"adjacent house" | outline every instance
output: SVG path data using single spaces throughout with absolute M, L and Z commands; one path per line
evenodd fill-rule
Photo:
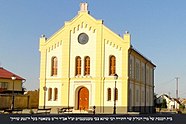
M 157 104 L 159 104 L 163 103 L 163 99 L 167 100 L 166 101 L 167 108 L 168 110 L 179 109 L 179 107 L 181 104 L 179 100 L 175 98 L 171 98 L 171 97 L 165 94 L 164 94 L 160 96 L 156 99 Z
M 0 94 L 11 94 L 13 90 L 15 92 L 13 93 L 19 94 L 23 94 L 23 86 L 22 88 L 23 83 L 25 80 L 25 79 L 9 71 L 2 67 L 0 67 Z
M 185 98 L 180 100 L 181 104 L 186 106 L 186 99 Z

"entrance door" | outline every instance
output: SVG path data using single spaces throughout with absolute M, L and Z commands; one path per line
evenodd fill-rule
M 89 107 L 89 92 L 87 88 L 83 87 L 79 90 L 78 95 L 78 109 L 83 110 L 87 110 Z

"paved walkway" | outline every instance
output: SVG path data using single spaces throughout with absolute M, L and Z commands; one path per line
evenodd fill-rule
M 37 109 L 23 109 L 21 114 L 32 114 L 37 113 Z M 88 114 L 88 111 L 72 110 L 74 111 L 72 112 L 65 112 L 64 114 L 76 113 L 81 114 L 81 113 L 84 114 Z M 52 109 L 50 113 L 51 114 L 58 114 L 58 113 L 57 109 Z M 4 110 L 0 110 L 0 114 L 7 114 L 9 113 L 4 113 Z

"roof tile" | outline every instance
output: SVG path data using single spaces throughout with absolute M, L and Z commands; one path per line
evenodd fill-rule
M 8 79 L 12 79 L 10 78 L 14 75 L 15 76 L 17 80 L 25 80 L 25 79 L 7 70 L 1 67 L 0 68 L 0 78 Z

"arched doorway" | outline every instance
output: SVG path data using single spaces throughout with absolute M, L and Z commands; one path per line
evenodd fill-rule
M 89 92 L 87 88 L 83 87 L 79 89 L 78 94 L 78 109 L 81 110 L 88 110 L 89 106 Z

